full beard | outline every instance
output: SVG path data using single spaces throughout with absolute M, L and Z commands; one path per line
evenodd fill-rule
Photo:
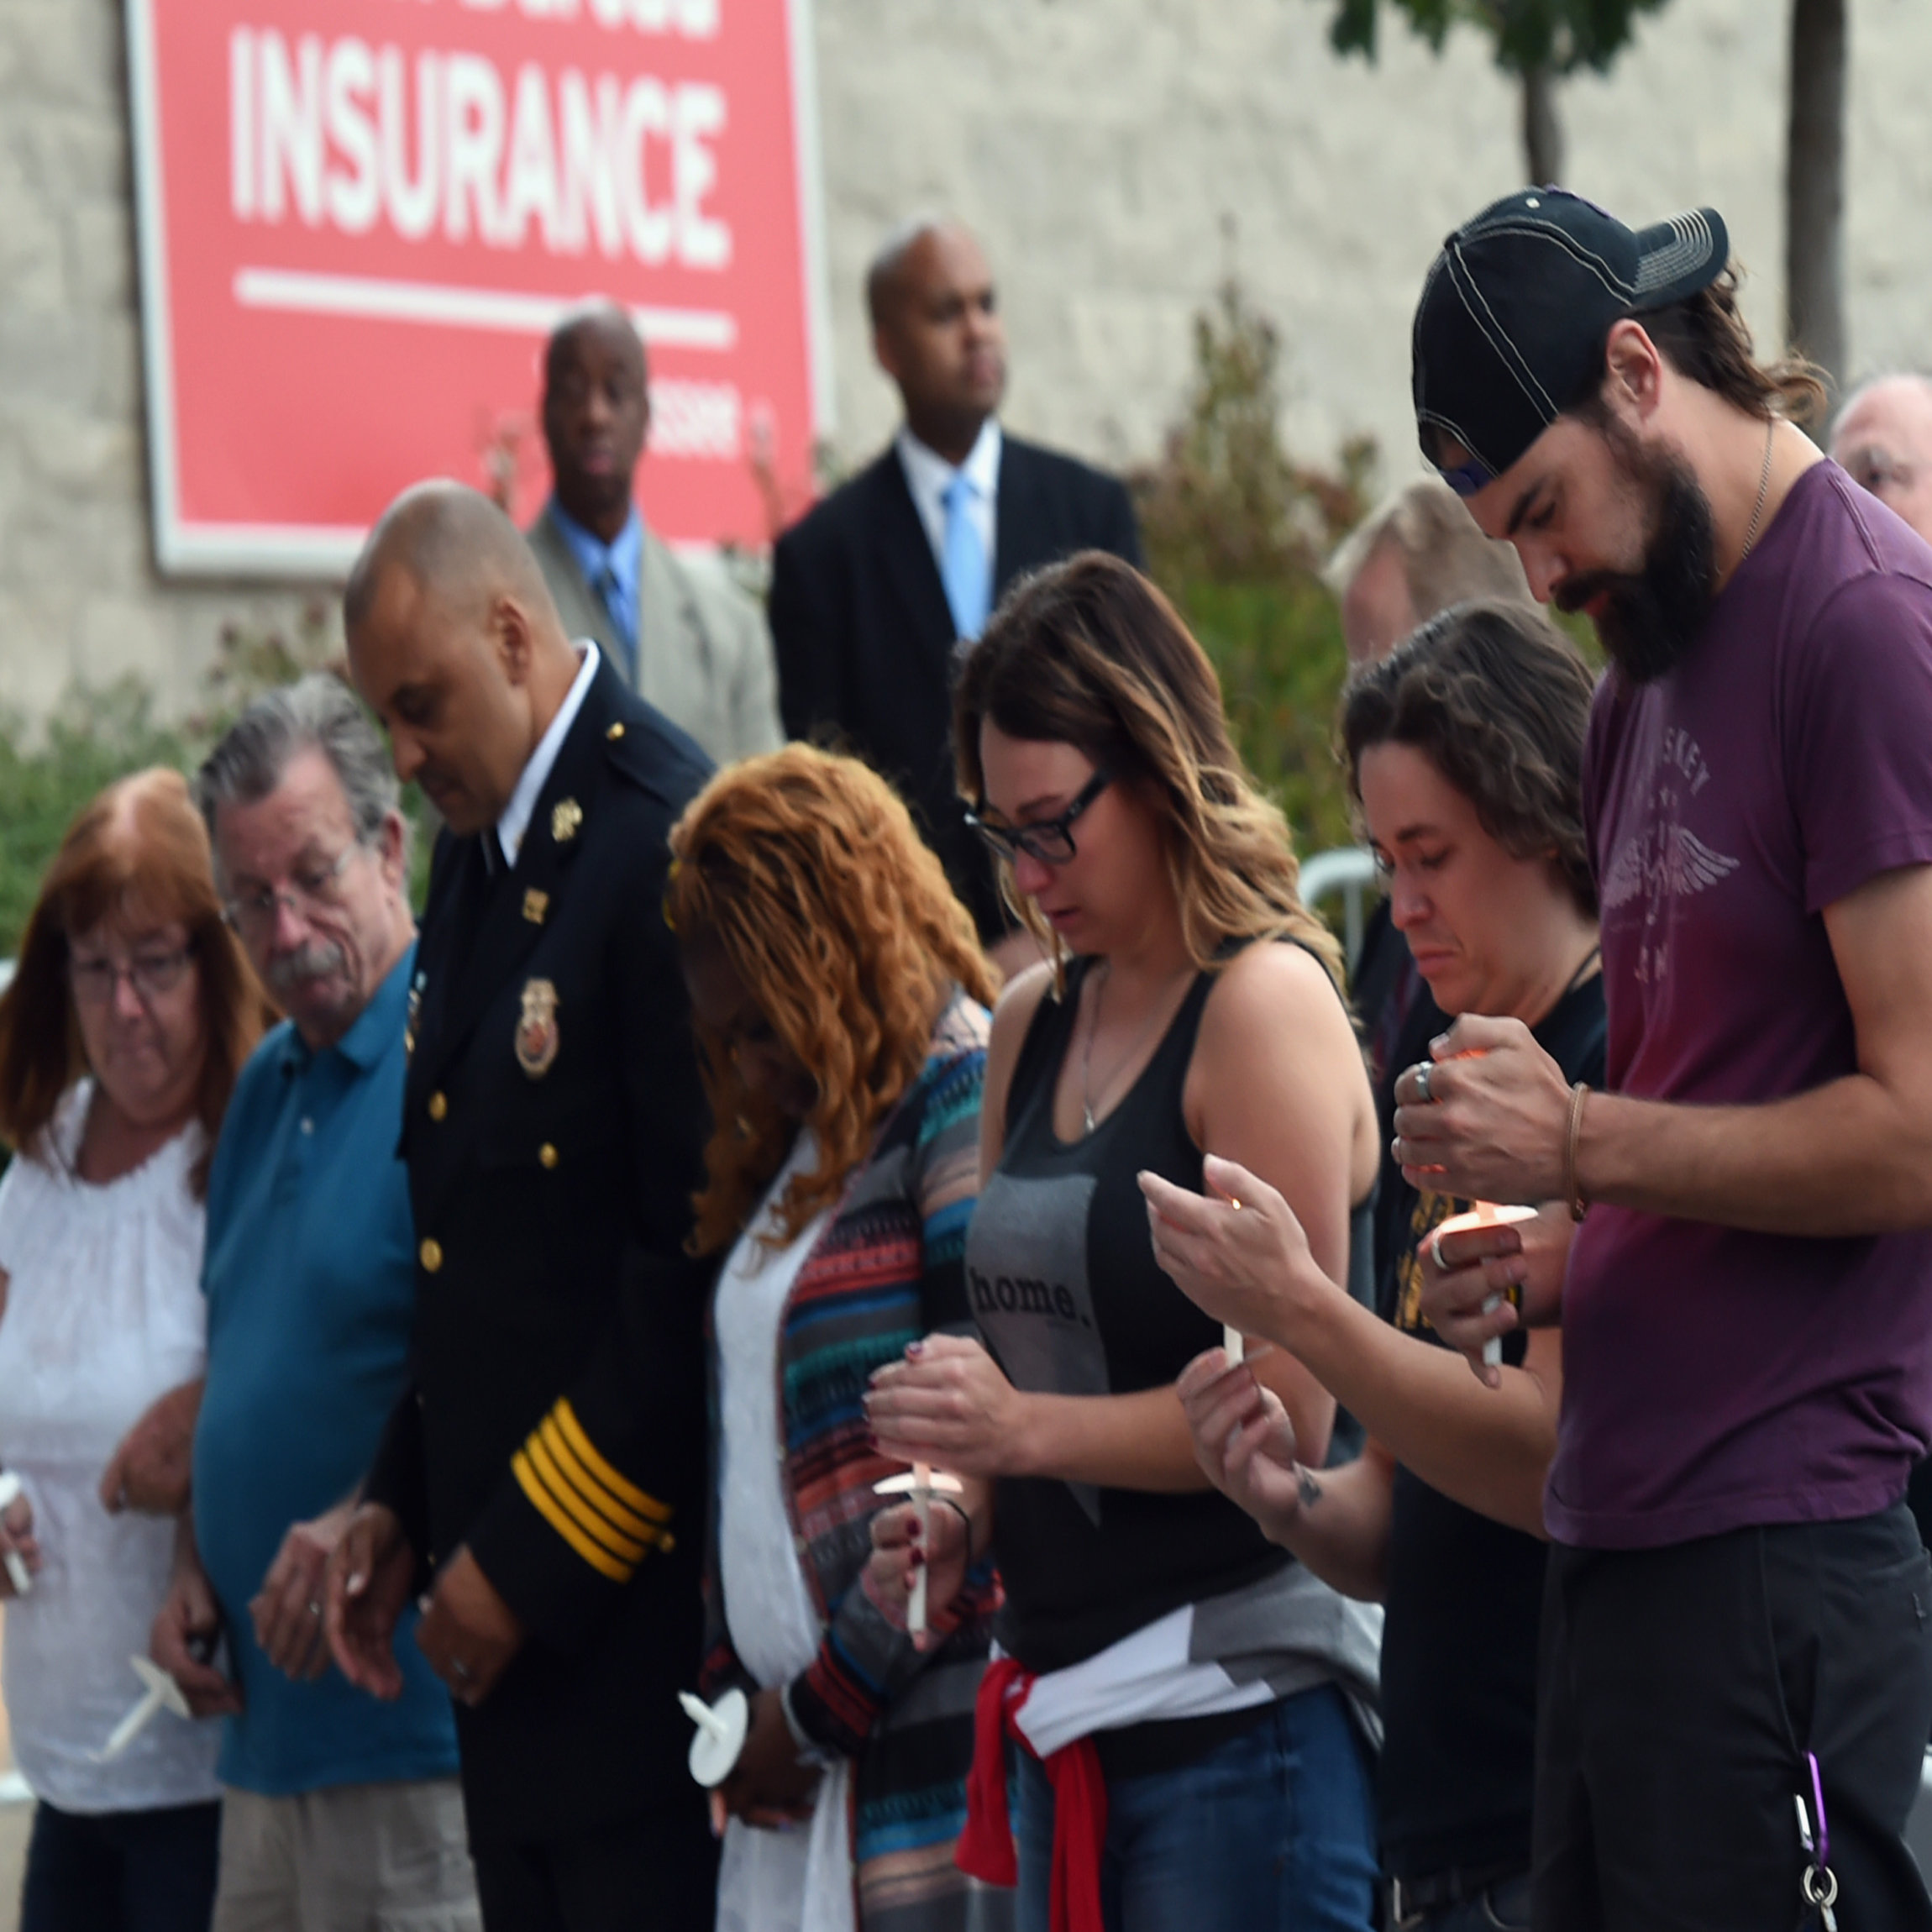
M 1614 417 L 1603 426 L 1624 474 L 1650 505 L 1643 564 L 1634 574 L 1600 571 L 1567 580 L 1554 597 L 1560 609 L 1573 612 L 1601 596 L 1604 601 L 1593 620 L 1605 652 L 1626 678 L 1639 685 L 1653 681 L 1681 664 L 1703 631 L 1714 599 L 1714 529 L 1709 502 L 1689 466 L 1671 451 L 1646 451 Z

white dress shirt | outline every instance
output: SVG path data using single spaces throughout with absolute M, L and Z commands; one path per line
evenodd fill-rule
M 998 485 L 1002 446 L 1001 432 L 997 420 L 989 417 L 963 465 L 950 465 L 902 425 L 895 443 L 911 493 L 943 580 L 946 517 L 945 497 L 955 477 L 963 473 L 972 486 L 969 510 L 988 562 L 990 580 L 997 568 L 995 541 Z
M 521 774 L 496 827 L 498 843 L 507 864 L 514 867 L 535 806 L 596 672 L 600 657 L 598 647 L 590 639 L 577 639 L 574 647 L 583 654 L 581 666 L 566 696 Z

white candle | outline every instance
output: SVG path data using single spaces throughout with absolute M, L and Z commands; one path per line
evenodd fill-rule
M 690 1693 L 679 1692 L 679 1703 L 696 1729 L 688 1755 L 689 1770 L 696 1783 L 714 1791 L 728 1777 L 742 1751 L 749 1727 L 749 1704 L 741 1688 L 727 1689 L 714 1708 Z
M 920 1548 L 922 1560 L 914 1574 L 908 1611 L 908 1630 L 916 1636 L 925 1634 L 927 1627 L 927 1581 L 930 1562 L 932 1469 L 928 1463 L 914 1462 L 912 1494 L 920 1533 Z
M 912 1499 L 919 1527 L 921 1563 L 912 1571 L 907 1613 L 907 1631 L 916 1637 L 925 1634 L 927 1628 L 927 1577 L 931 1559 L 930 1536 L 932 1498 L 937 1494 L 961 1494 L 963 1487 L 955 1477 L 934 1471 L 929 1463 L 916 1460 L 910 1474 L 887 1478 L 874 1485 L 875 1494 L 907 1495 Z
M 1469 1212 L 1448 1218 L 1436 1226 L 1431 1236 L 1431 1249 L 1439 1267 L 1442 1265 L 1440 1243 L 1442 1237 L 1481 1227 L 1515 1225 L 1536 1218 L 1537 1210 L 1524 1205 L 1501 1205 L 1477 1201 Z M 1486 1366 L 1500 1367 L 1502 1360 L 1502 1338 L 1495 1336 L 1484 1344 L 1483 1360 Z M 1493 1312 L 1506 1298 L 1499 1292 L 1488 1296 L 1483 1305 L 1483 1313 Z
M 1223 1324 L 1223 1348 L 1231 1366 L 1240 1363 L 1244 1360 L 1245 1350 L 1244 1338 L 1240 1330 L 1231 1325 Z
M 146 1657 L 134 1656 L 129 1661 L 146 1688 L 144 1695 L 116 1725 L 102 1749 L 92 1754 L 97 1762 L 116 1758 L 164 1707 L 185 1719 L 191 1714 L 185 1697 L 173 1677 Z

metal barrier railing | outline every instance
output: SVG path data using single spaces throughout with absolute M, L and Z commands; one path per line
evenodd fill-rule
M 1340 895 L 1342 901 L 1342 935 L 1349 967 L 1352 973 L 1361 949 L 1367 903 L 1377 881 L 1373 856 L 1365 846 L 1330 849 L 1313 854 L 1302 862 L 1299 888 L 1304 904 L 1319 910 L 1322 901 Z

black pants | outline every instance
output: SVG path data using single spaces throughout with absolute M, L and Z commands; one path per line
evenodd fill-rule
M 1808 1750 L 1819 1761 L 1843 1932 L 1929 1932 L 1932 1901 L 1903 1839 L 1932 1723 L 1932 1569 L 1913 1519 L 1903 1504 L 1859 1521 L 1746 1530 L 1664 1549 L 1624 1553 L 1551 1548 L 1544 1599 L 1536 1789 L 1534 1924 L 1545 1932 L 1785 1932 L 1801 1924 L 1801 1853 L 1793 1795 L 1809 1788 Z
M 36 1805 L 25 1863 L 19 1921 L 22 1932 L 207 1932 L 216 1888 L 220 1813 L 218 1800 L 182 1806 L 94 1814 L 65 1812 L 44 1802 Z
M 471 1846 L 485 1932 L 713 1932 L 718 1848 L 710 1835 L 706 1794 L 693 1785 L 690 1802 L 597 1825 L 570 1837 L 535 1844 L 483 1843 Z

